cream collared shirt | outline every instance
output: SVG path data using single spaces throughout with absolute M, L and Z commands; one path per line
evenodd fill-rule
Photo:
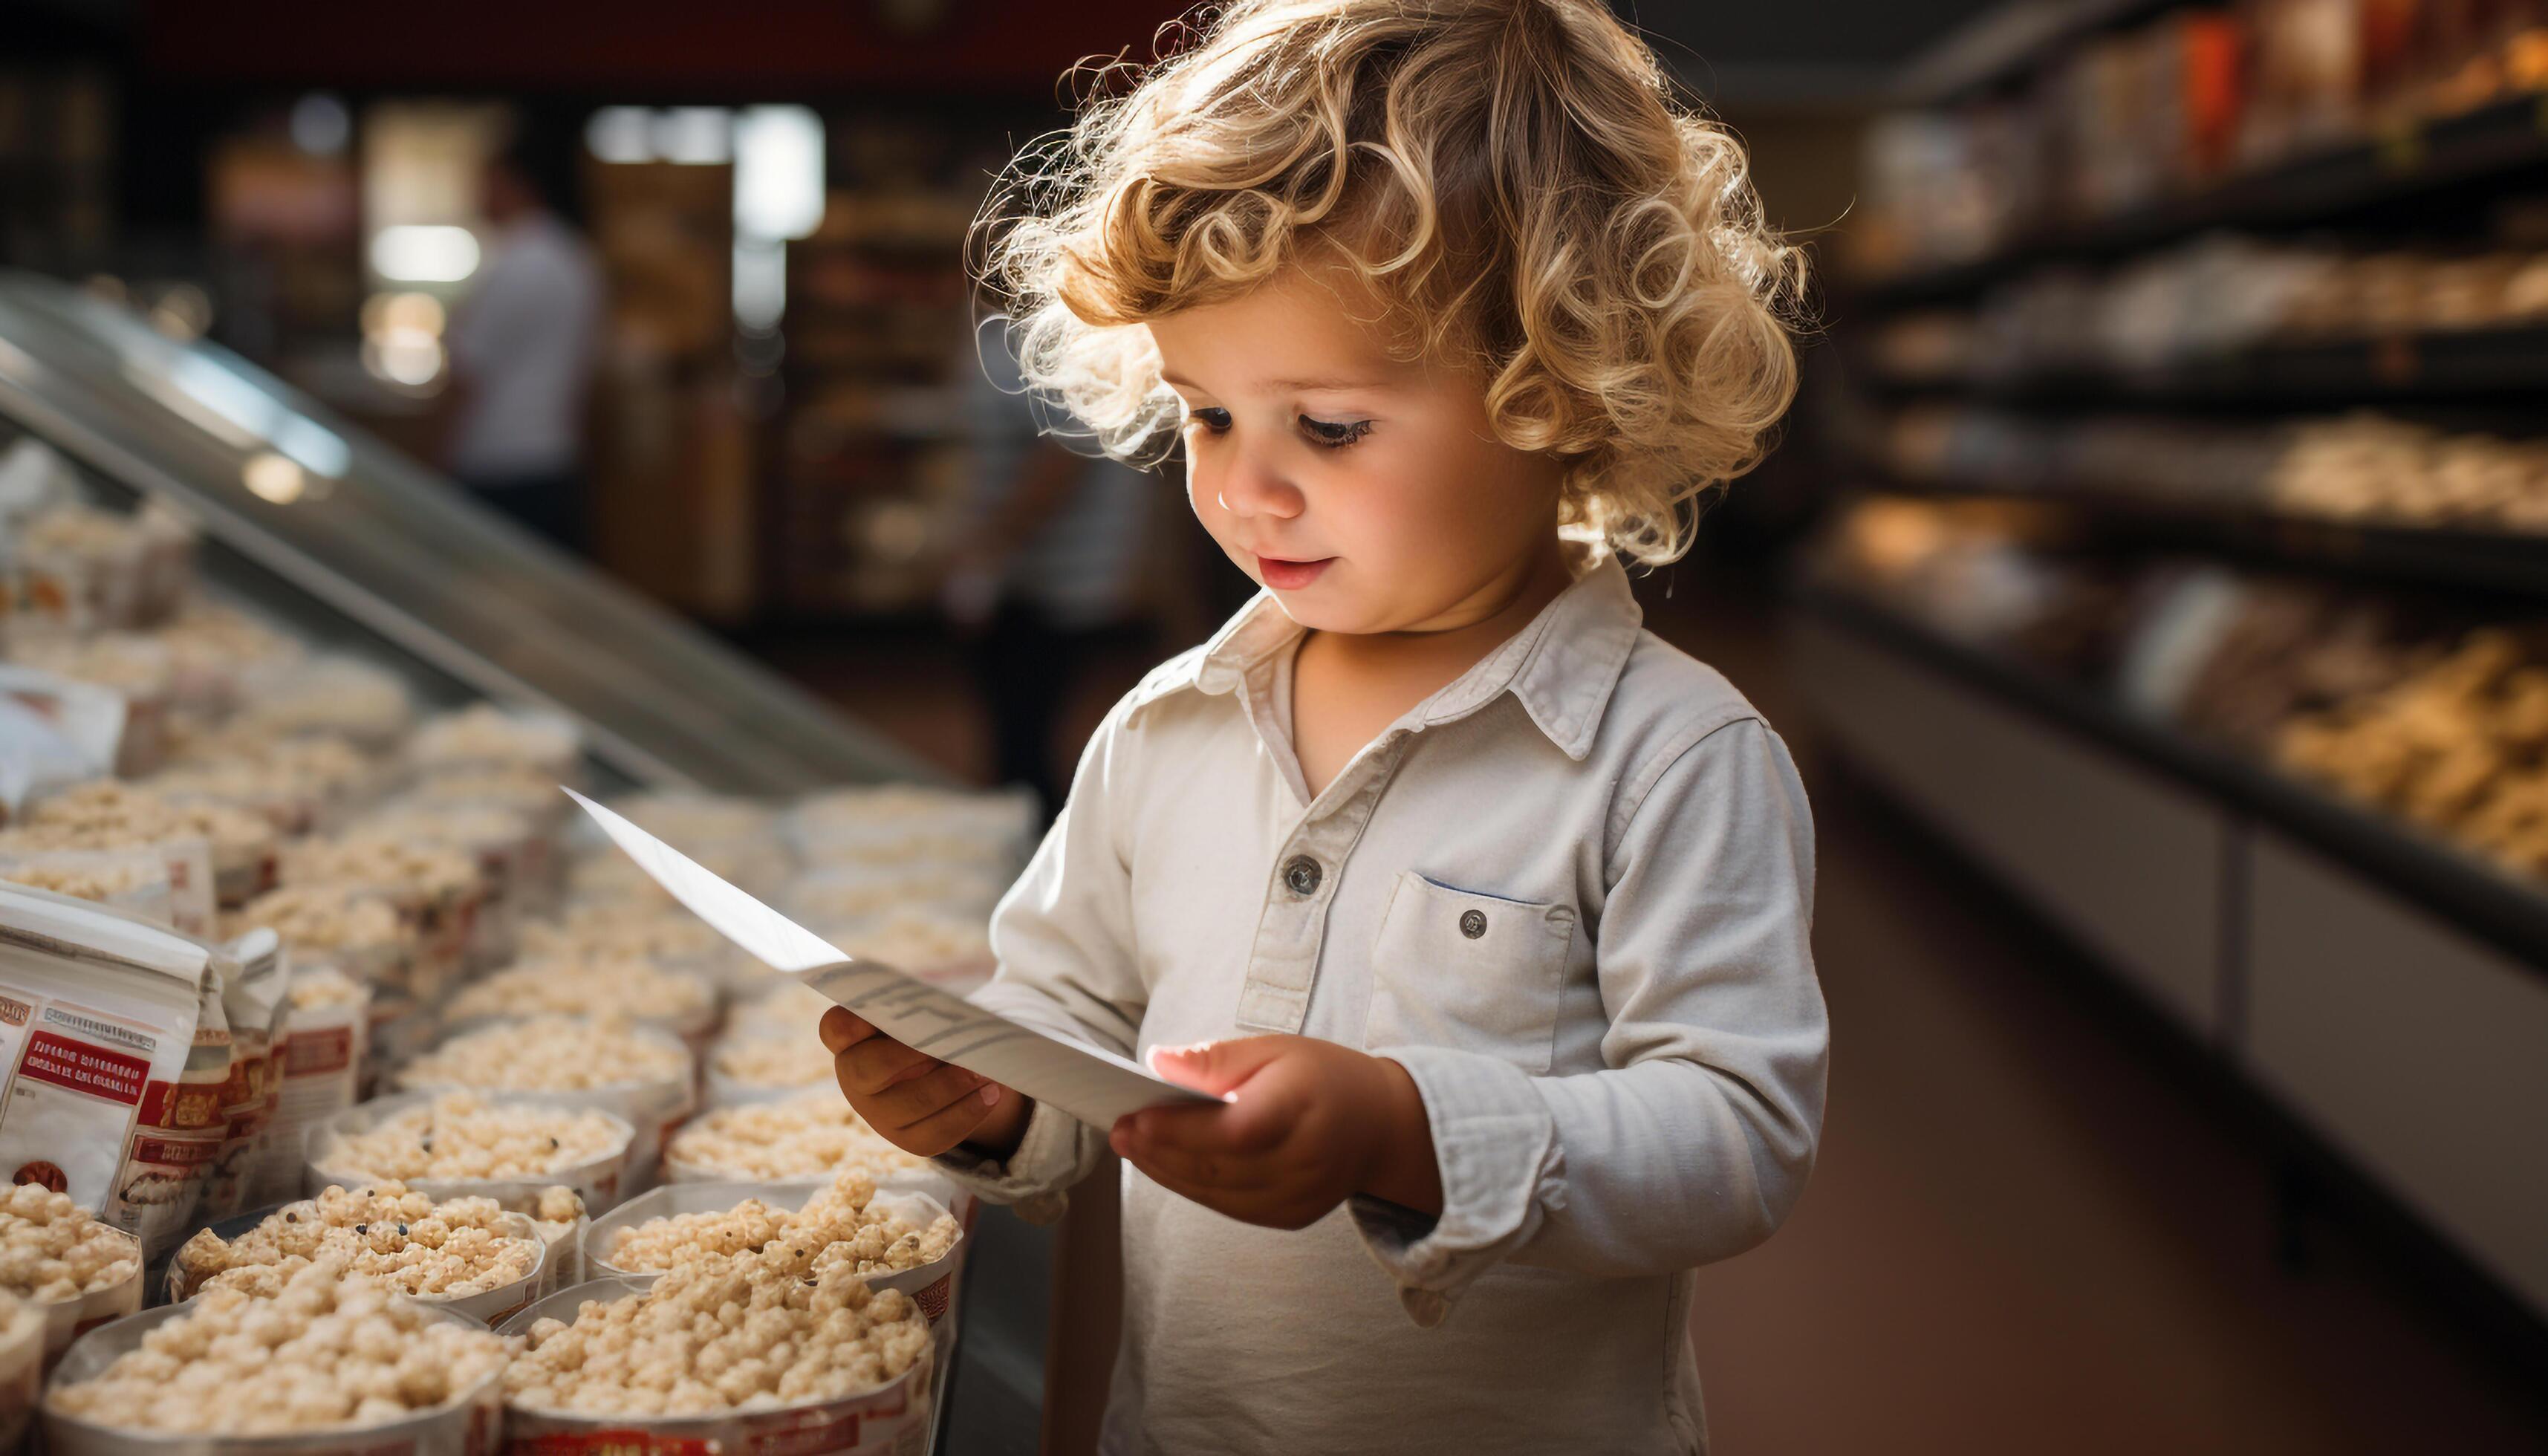
M 1782 743 L 1724 678 L 1644 631 L 1623 570 L 1606 556 L 1506 643 L 1396 722 L 1313 797 L 1291 747 L 1290 668 L 1302 630 L 1262 594 L 1206 644 L 1157 668 L 1112 711 L 1086 748 L 1066 809 L 993 918 L 998 977 L 974 999 L 1018 1019 L 1139 1057 L 1149 1046 L 1270 1032 L 1307 1034 L 1393 1056 L 1413 1075 L 1430 1121 L 1446 1202 L 1438 1220 L 1360 1198 L 1301 1232 L 1246 1226 L 1183 1200 L 1124 1167 L 1125 1328 L 1107 1416 L 1107 1452 L 1700 1452 L 1706 1448 L 1698 1382 L 1686 1344 L 1690 1269 L 1759 1244 L 1796 1201 L 1813 1159 L 1824 1102 L 1829 1028 L 1808 948 L 1813 866 L 1807 799 Z M 1107 1132 L 1041 1106 L 1006 1165 L 954 1154 L 941 1163 L 994 1201 L 1038 1200 L 1075 1183 L 1100 1161 Z

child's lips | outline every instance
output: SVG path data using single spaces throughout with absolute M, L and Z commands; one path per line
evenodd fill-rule
M 1255 558 L 1261 579 L 1268 587 L 1278 591 L 1302 590 L 1318 580 L 1336 558 L 1331 557 L 1306 561 L 1275 558 L 1260 555 Z

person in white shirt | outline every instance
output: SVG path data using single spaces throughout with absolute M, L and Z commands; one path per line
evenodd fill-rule
M 557 213 L 558 181 L 526 138 L 490 160 L 482 175 L 481 209 L 491 228 L 474 288 L 456 311 L 446 336 L 452 363 L 445 461 L 452 475 L 480 499 L 564 550 L 581 553 L 587 540 L 585 410 L 597 359 L 604 299 L 602 272 L 588 246 Z
M 1806 796 L 1782 741 L 1725 679 L 1644 631 L 1620 557 L 1665 563 L 1687 548 L 1695 498 L 1749 468 L 1796 388 L 1789 320 L 1802 263 L 1760 219 L 1733 136 L 1674 104 L 1656 57 L 1596 0 L 1245 0 L 1022 170 L 1041 207 L 990 253 L 1017 317 L 1024 375 L 1125 448 L 1180 423 L 1191 504 L 1210 535 L 1265 590 L 1211 641 L 1159 667 L 1118 704 L 1086 747 L 1065 809 L 993 916 L 997 976 L 974 999 L 1016 1020 L 1133 1057 L 1221 1101 L 1149 1108 L 1103 1129 L 893 1041 L 841 1008 L 820 1024 L 845 1098 L 879 1134 L 988 1197 L 1043 1214 L 1110 1148 L 1123 1156 L 1125 1321 L 1102 1443 L 1106 1452 L 1704 1452 L 1689 1270 L 1765 1240 L 1793 1208 L 1815 1159 L 1830 1035 L 1810 951 L 1814 845 Z
M 1157 478 L 1095 451 L 1040 433 L 1038 403 L 1028 395 L 1004 319 L 992 318 L 974 331 L 964 407 L 968 461 L 967 531 L 941 593 L 941 607 L 968 640 L 975 678 L 991 714 L 994 775 L 1002 782 L 1023 782 L 1037 793 L 1046 820 L 1060 807 L 1062 786 L 1054 771 L 1056 726 L 1093 653 L 1111 637 L 1129 637 L 1142 605 L 1139 580 L 1163 487 Z

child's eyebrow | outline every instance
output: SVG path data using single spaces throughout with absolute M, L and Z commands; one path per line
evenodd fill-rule
M 1295 392 L 1364 390 L 1386 390 L 1395 387 L 1384 379 L 1359 379 L 1338 377 L 1270 379 L 1255 382 L 1254 388 L 1266 392 Z M 1181 389 L 1197 388 L 1192 383 L 1178 376 L 1162 372 L 1160 379 L 1169 385 Z

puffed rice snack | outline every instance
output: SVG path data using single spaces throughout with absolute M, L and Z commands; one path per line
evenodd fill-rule
M 540 1179 L 622 1152 L 629 1135 L 624 1125 L 600 1112 L 491 1103 L 471 1093 L 459 1091 L 401 1110 L 364 1132 L 340 1136 L 315 1160 L 331 1176 L 383 1179 Z
M 139 1245 L 128 1234 L 96 1220 L 69 1197 L 34 1184 L 17 1184 L 0 1193 L 0 1289 L 43 1303 L 57 1303 L 113 1287 L 139 1272 Z
M 841 1171 L 862 1170 L 872 1176 L 926 1165 L 924 1160 L 888 1142 L 863 1122 L 835 1089 L 822 1088 L 780 1101 L 715 1110 L 689 1122 L 667 1145 L 666 1160 L 733 1179 L 768 1180 L 829 1176 Z
M 293 1275 L 273 1299 L 256 1299 L 233 1289 L 209 1290 L 91 1379 L 54 1387 L 46 1400 L 54 1413 L 123 1430 L 228 1435 L 265 1435 L 381 1425 L 456 1404 L 503 1366 L 519 1343 L 397 1298 L 371 1281 L 348 1277 L 345 1257 L 328 1254 Z
M 455 1036 L 408 1063 L 399 1073 L 400 1085 L 412 1089 L 459 1087 L 487 1090 L 560 1092 L 689 1080 L 693 1062 L 681 1044 L 623 1022 L 543 1016 L 492 1024 Z
M 668 1416 L 777 1409 L 844 1399 L 884 1386 L 923 1360 L 930 1346 L 929 1325 L 916 1304 L 899 1290 L 871 1291 L 846 1246 L 817 1247 L 810 1240 L 777 1239 L 764 1249 L 676 1268 L 648 1290 L 608 1303 L 585 1301 L 572 1323 L 543 1318 L 528 1332 L 529 1349 L 505 1371 L 506 1402 L 526 1410 L 589 1416 Z
M 728 1038 L 717 1045 L 710 1056 L 710 1070 L 719 1077 L 745 1088 L 792 1088 L 824 1085 L 834 1080 L 834 1059 L 810 1028 L 790 1034 L 767 1033 Z
M 663 969 L 641 958 L 597 957 L 576 959 L 523 959 L 461 990 L 445 1005 L 444 1016 L 455 1022 L 482 1018 L 559 1015 L 574 1017 L 618 1016 L 680 1024 L 708 1022 L 715 1010 L 714 989 L 701 977 Z
M 935 1262 L 954 1248 L 959 1228 L 953 1216 L 941 1215 L 926 1228 L 874 1204 L 875 1180 L 863 1170 L 842 1173 L 797 1211 L 772 1207 L 758 1199 L 748 1199 L 732 1210 L 666 1217 L 617 1230 L 602 1259 L 615 1268 L 647 1272 L 679 1269 L 702 1259 L 730 1257 L 751 1250 L 766 1250 L 774 1240 L 817 1240 L 823 1246 L 845 1245 L 860 1275 L 895 1274 Z
M 391 1180 L 358 1191 L 331 1184 L 316 1198 L 286 1205 L 231 1241 L 225 1241 L 209 1228 L 197 1232 L 176 1254 L 179 1269 L 198 1290 L 231 1287 L 272 1295 L 291 1271 L 323 1257 L 343 1256 L 352 1275 L 374 1279 L 404 1295 L 457 1300 L 531 1278 L 539 1260 L 540 1244 L 513 1231 L 520 1228 L 494 1199 L 471 1197 L 440 1202 Z

